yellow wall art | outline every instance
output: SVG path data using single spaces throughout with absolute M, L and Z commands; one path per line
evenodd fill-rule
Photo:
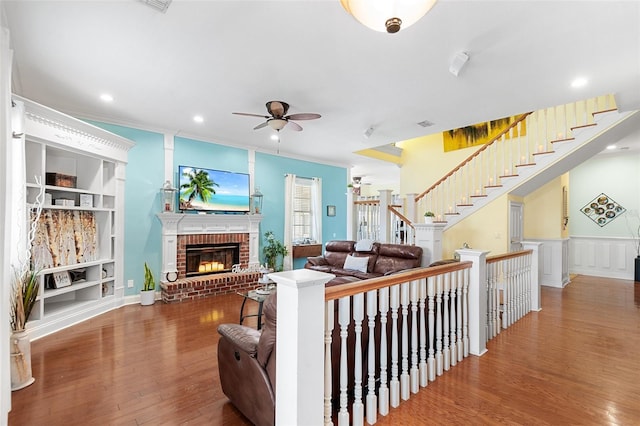
M 506 137 L 508 138 L 526 135 L 526 123 L 522 115 L 518 115 L 476 124 L 443 132 L 443 137 L 444 151 L 447 152 L 485 144 L 492 141 L 506 131 L 515 123 L 520 120 L 520 125 L 514 126 L 512 130 L 506 133 Z

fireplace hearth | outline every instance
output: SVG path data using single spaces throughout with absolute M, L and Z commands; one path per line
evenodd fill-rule
M 186 246 L 186 268 L 185 275 L 189 277 L 201 275 L 231 272 L 233 264 L 238 264 L 240 260 L 240 243 L 222 243 L 220 244 L 195 244 Z

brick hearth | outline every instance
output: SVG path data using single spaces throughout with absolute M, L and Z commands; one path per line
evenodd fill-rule
M 259 286 L 258 281 L 261 275 L 260 273 L 222 273 L 193 277 L 179 279 L 172 283 L 163 281 L 160 285 L 162 292 L 162 302 L 169 303 L 187 301 L 199 298 L 253 289 Z
M 162 290 L 162 300 L 167 303 L 178 302 L 222 294 L 252 289 L 258 286 L 257 280 L 261 277 L 259 273 L 219 273 L 186 278 L 186 245 L 240 243 L 240 264 L 242 268 L 246 268 L 249 261 L 249 233 L 230 233 L 228 234 L 205 234 L 179 235 L 177 241 L 177 257 L 178 279 L 174 282 L 162 282 L 160 286 Z

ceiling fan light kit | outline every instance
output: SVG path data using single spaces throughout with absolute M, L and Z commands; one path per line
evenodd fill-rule
M 435 4 L 438 0 L 340 0 L 344 9 L 362 24 L 369 28 L 380 32 L 395 33 L 412 25 L 424 16 Z

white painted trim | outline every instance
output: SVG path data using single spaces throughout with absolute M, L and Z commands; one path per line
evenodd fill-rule
M 633 238 L 615 237 L 571 236 L 569 242 L 569 273 L 629 280 L 634 280 L 634 261 L 636 254 Z

